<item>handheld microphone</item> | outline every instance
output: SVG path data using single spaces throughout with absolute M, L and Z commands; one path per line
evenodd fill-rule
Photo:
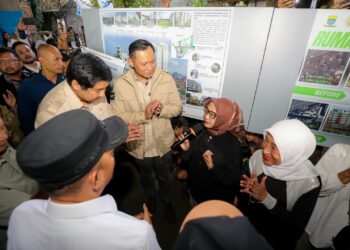
M 199 123 L 194 126 L 192 127 L 194 128 L 189 128 L 189 132 L 186 134 L 185 135 L 183 139 L 175 141 L 175 143 L 171 146 L 171 150 L 172 148 L 173 150 L 181 144 L 187 139 L 191 136 L 196 136 L 201 132 L 202 128 L 202 124 L 200 123 Z

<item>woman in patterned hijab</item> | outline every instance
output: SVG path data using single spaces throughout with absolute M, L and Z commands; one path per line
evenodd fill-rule
M 226 98 L 219 98 L 215 99 L 207 99 L 204 104 L 203 130 L 191 143 L 187 139 L 181 146 L 184 152 L 183 159 L 187 161 L 188 169 L 188 184 L 192 195 L 196 202 L 200 203 L 207 200 L 214 199 L 221 200 L 233 203 L 235 196 L 239 189 L 239 184 L 242 159 L 242 154 L 241 143 L 244 138 L 244 127 L 242 113 L 238 104 Z
M 237 138 L 241 143 L 245 141 L 245 131 L 244 127 L 243 114 L 241 110 L 239 105 L 235 102 L 225 98 L 211 99 L 211 98 L 206 100 L 204 105 L 206 111 L 208 106 L 211 102 L 215 106 L 216 112 L 216 118 L 213 127 L 207 129 L 214 136 L 222 134 L 226 132 L 230 132 L 232 134 L 237 137 Z

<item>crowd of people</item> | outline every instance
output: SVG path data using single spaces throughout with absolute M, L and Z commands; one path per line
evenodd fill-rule
M 307 126 L 297 120 L 285 120 L 277 122 L 264 131 L 263 137 L 245 131 L 242 111 L 238 103 L 226 98 L 207 98 L 204 103 L 203 123 L 196 137 L 190 140 L 187 134 L 192 132 L 182 115 L 182 104 L 174 80 L 170 74 L 156 68 L 155 48 L 148 40 L 138 39 L 129 44 L 129 71 L 113 79 L 109 68 L 100 58 L 88 53 L 78 53 L 64 60 L 63 53 L 53 44 L 40 44 L 35 52 L 27 41 L 6 42 L 0 49 L 0 154 L 0 248 L 15 249 L 160 249 L 152 224 L 152 213 L 156 216 L 158 189 L 166 218 L 171 224 L 176 216 L 171 198 L 172 168 L 175 162 L 185 174 L 177 176 L 186 180 L 195 207 L 185 219 L 174 249 L 297 249 L 306 234 L 306 245 L 310 249 L 326 248 L 349 249 L 348 222 L 350 190 L 350 145 L 334 144 L 315 167 L 309 159 L 316 147 L 315 137 Z M 146 197 L 142 213 L 132 216 L 119 211 L 113 196 L 101 194 L 112 178 L 117 154 L 121 148 L 131 155 L 137 168 Z M 114 98 L 105 94 L 112 83 Z M 171 149 L 176 140 L 181 140 L 180 147 Z

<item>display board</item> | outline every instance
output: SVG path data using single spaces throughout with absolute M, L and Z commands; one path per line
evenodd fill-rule
M 149 40 L 155 45 L 158 67 L 172 74 L 177 84 L 184 106 L 184 115 L 193 118 L 202 119 L 203 113 L 201 105 L 205 97 L 217 97 L 222 96 L 232 98 L 241 105 L 245 119 L 245 125 L 248 126 L 249 119 L 264 52 L 273 11 L 273 8 L 255 8 L 250 10 L 243 8 L 189 8 L 129 9 L 98 10 L 82 10 L 82 16 L 84 22 L 88 47 L 119 58 L 126 61 L 128 45 L 134 40 L 142 38 Z M 249 27 L 249 31 L 244 30 L 244 26 Z
M 345 12 L 339 12 L 335 15 L 334 10 L 324 10 L 317 13 L 309 39 L 302 66 L 294 88 L 287 116 L 288 119 L 297 119 L 301 121 L 314 131 L 318 142 L 323 142 L 334 136 L 350 138 L 350 59 L 350 32 L 348 32 L 350 25 L 350 18 L 349 11 Z
M 246 129 L 251 132 L 262 133 L 265 128 L 280 120 L 294 118 L 304 121 L 315 133 L 319 145 L 330 146 L 336 143 L 350 143 L 348 114 L 349 110 L 349 70 L 348 56 L 349 48 L 314 48 L 313 42 L 319 33 L 330 31 L 343 32 L 346 40 L 349 36 L 349 11 L 333 10 L 254 8 L 174 8 L 170 9 L 118 9 L 83 12 L 83 20 L 97 29 L 91 30 L 86 26 L 87 46 L 125 60 L 128 44 L 134 39 L 145 38 L 156 44 L 160 62 L 157 66 L 172 74 L 176 80 L 184 105 L 185 115 L 193 118 L 202 119 L 201 101 L 208 96 L 216 97 L 220 96 L 229 98 L 238 102 L 243 110 Z M 315 57 L 322 56 L 320 51 L 325 53 L 336 53 L 332 57 L 341 61 L 339 65 L 327 70 L 339 80 L 324 83 L 311 81 L 327 79 L 321 75 L 310 71 L 314 67 L 309 67 Z M 312 96 L 309 92 L 318 89 L 326 92 L 317 92 L 319 96 Z M 336 19 L 334 27 L 326 27 Z M 217 28 L 222 19 L 222 29 Z M 313 121 L 308 116 L 316 118 Z M 327 59 L 329 54 L 322 57 Z M 222 52 L 215 53 L 215 49 Z
M 350 104 L 349 98 L 350 94 L 349 89 L 346 85 L 349 73 L 347 72 L 349 61 L 348 54 L 350 48 L 333 46 L 326 48 L 322 45 L 326 41 L 321 41 L 320 36 L 333 32 L 338 34 L 340 40 L 336 43 L 340 46 L 343 35 L 347 41 L 346 31 L 349 27 L 347 25 L 350 11 L 334 10 L 294 10 L 276 9 L 274 15 L 258 86 L 248 129 L 253 132 L 262 133 L 265 128 L 269 127 L 278 120 L 287 119 L 298 119 L 302 121 L 314 132 L 318 144 L 324 146 L 330 146 L 336 143 L 350 143 L 349 129 L 350 125 L 348 112 Z
M 162 9 L 156 11 L 120 9 L 118 10 L 101 10 L 102 26 L 102 32 L 105 53 L 127 62 L 128 56 L 128 48 L 131 42 L 140 38 L 148 40 L 154 45 L 157 65 L 157 68 L 170 73 L 173 77 L 176 83 L 184 107 L 183 114 L 196 118 L 201 118 L 203 113 L 202 108 L 204 99 L 208 97 L 212 97 L 216 98 L 220 96 L 225 69 L 225 55 L 227 55 L 227 42 L 229 38 L 230 20 L 234 14 L 234 10 L 219 9 L 215 11 L 193 10 L 184 10 Z
M 102 59 L 109 67 L 111 69 L 112 75 L 113 78 L 118 76 L 122 74 L 124 72 L 126 65 L 127 64 L 123 61 L 114 57 L 108 55 L 84 46 L 82 46 L 81 49 L 83 53 L 90 53 Z

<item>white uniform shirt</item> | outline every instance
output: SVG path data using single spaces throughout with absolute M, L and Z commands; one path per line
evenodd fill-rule
M 324 248 L 333 247 L 333 239 L 340 231 L 344 227 L 348 225 L 349 219 L 348 210 L 349 212 L 350 183 L 345 185 L 339 180 L 338 173 L 350 167 L 350 145 L 342 144 L 335 144 L 329 149 L 315 167 L 320 172 L 322 183 L 322 188 L 313 213 L 306 228 L 306 232 L 310 235 L 310 241 L 312 245 L 318 248 Z
M 160 249 L 153 229 L 151 225 L 145 221 L 137 219 L 122 212 L 118 211 L 115 201 L 111 195 L 107 195 L 88 201 L 75 204 L 61 204 L 55 203 L 49 200 L 31 200 L 24 203 L 16 208 L 10 218 L 8 233 L 8 250 L 16 249 L 51 250 L 55 249 L 59 250 L 78 249 L 101 249 L 105 250 L 110 249 L 118 250 L 127 249 L 133 250 L 140 249 Z

